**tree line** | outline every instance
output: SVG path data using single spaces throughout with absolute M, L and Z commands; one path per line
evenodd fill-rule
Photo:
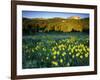
M 37 18 L 31 19 L 23 18 L 22 22 L 23 21 L 22 27 L 23 25 L 23 32 L 24 36 L 26 34 L 34 34 L 36 32 L 48 32 L 53 31 L 68 32 L 76 31 L 80 32 L 85 31 L 89 31 L 89 18 L 79 19 L 70 19 L 56 18 L 47 19 L 41 18 Z

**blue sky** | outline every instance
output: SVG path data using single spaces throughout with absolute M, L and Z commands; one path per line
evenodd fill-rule
M 70 13 L 64 12 L 66 13 L 62 12 L 51 12 L 37 11 L 22 11 L 22 17 L 29 18 L 52 18 L 56 17 L 67 18 L 73 16 L 80 16 L 81 18 L 85 18 L 89 17 L 89 14 L 79 13 Z

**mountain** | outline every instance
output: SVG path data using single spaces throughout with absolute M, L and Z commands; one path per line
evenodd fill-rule
M 78 16 L 72 16 L 70 17 L 66 19 L 82 19 Z

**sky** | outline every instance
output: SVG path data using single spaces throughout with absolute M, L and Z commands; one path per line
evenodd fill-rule
M 86 18 L 89 17 L 89 14 L 81 13 L 75 13 L 61 12 L 51 12 L 37 11 L 22 11 L 22 17 L 25 18 L 54 18 L 54 17 L 67 18 L 73 16 L 78 16 L 82 18 Z

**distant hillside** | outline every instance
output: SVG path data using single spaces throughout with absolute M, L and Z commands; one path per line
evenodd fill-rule
M 31 33 L 29 34 L 36 32 L 40 32 L 38 31 L 45 32 L 54 31 L 69 32 L 76 31 L 80 32 L 85 31 L 89 31 L 89 18 L 86 18 L 82 19 L 78 16 L 72 16 L 66 19 L 64 18 L 59 18 L 59 17 L 44 19 L 46 18 L 32 18 L 34 19 L 23 18 L 23 34 L 28 34 Z
M 81 17 L 77 16 L 72 16 L 68 18 L 66 19 L 81 19 Z

